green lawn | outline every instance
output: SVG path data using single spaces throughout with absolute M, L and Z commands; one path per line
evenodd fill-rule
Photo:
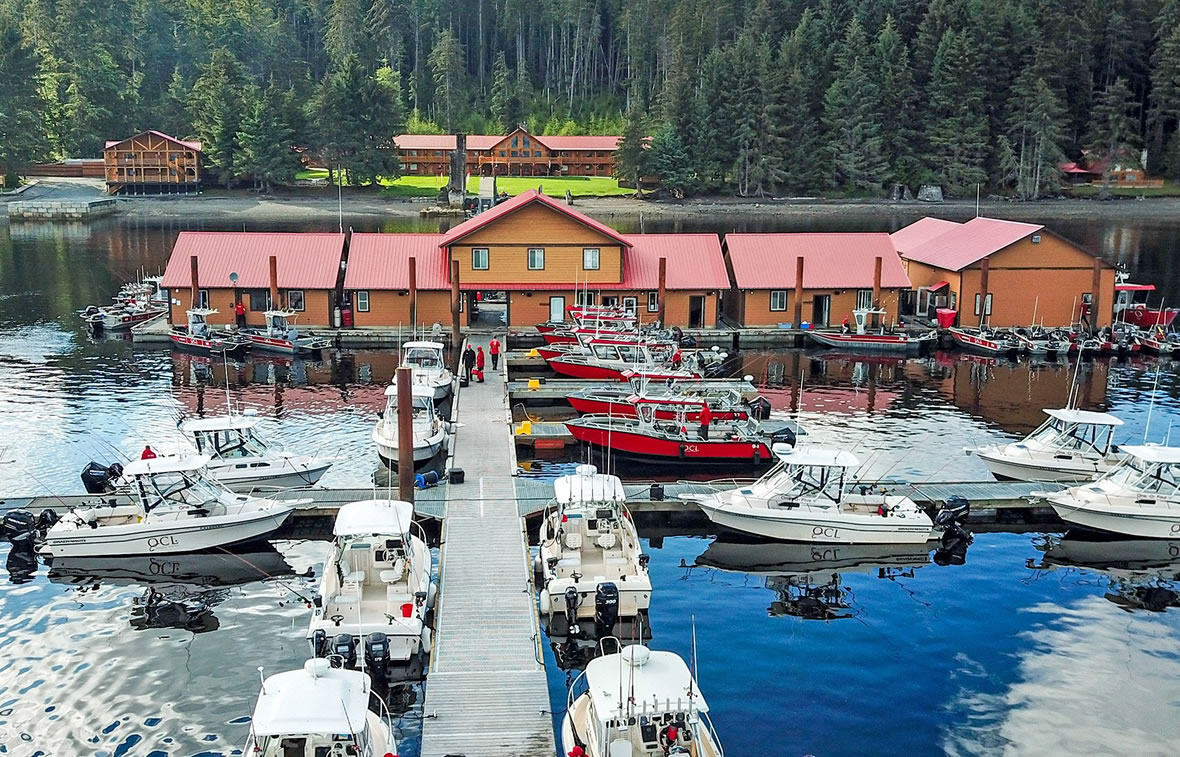
M 617 179 L 609 177 L 497 177 L 497 190 L 514 196 L 539 186 L 550 196 L 563 197 L 567 188 L 574 197 L 587 196 L 630 195 L 634 190 L 619 187 Z M 394 197 L 435 197 L 446 181 L 445 177 L 429 176 L 404 176 L 395 180 L 381 179 L 382 195 Z M 327 169 L 310 168 L 301 170 L 296 175 L 296 179 L 302 180 L 328 177 Z M 468 191 L 474 193 L 478 191 L 479 177 L 471 177 L 468 182 Z
M 1110 193 L 1116 197 L 1175 197 L 1180 196 L 1180 184 L 1173 181 L 1165 181 L 1163 186 L 1158 188 L 1132 188 L 1110 187 Z M 1064 195 L 1082 198 L 1092 198 L 1097 196 L 1102 189 L 1101 185 L 1081 185 L 1063 188 Z

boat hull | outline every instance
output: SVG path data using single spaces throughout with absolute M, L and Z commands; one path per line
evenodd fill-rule
M 633 458 L 654 460 L 717 463 L 725 462 L 742 463 L 757 466 L 771 463 L 773 457 L 767 441 L 746 439 L 742 440 L 713 439 L 704 440 L 691 435 L 682 439 L 655 436 L 622 428 L 608 428 L 580 425 L 576 422 L 566 422 L 566 427 L 579 442 L 607 448 L 613 452 L 626 455 Z
M 243 349 L 249 342 L 228 341 L 224 339 L 196 337 L 176 332 L 172 332 L 170 336 L 173 345 L 181 349 L 202 353 L 231 353 Z
M 423 467 L 437 456 L 444 447 L 446 442 L 446 435 L 442 434 L 437 440 L 426 442 L 415 439 L 413 453 L 415 470 Z M 374 439 L 380 459 L 386 465 L 392 468 L 397 468 L 399 456 L 397 440 L 387 440 L 374 434 Z
M 249 517 L 237 515 L 131 525 L 57 531 L 49 529 L 42 551 L 55 557 L 129 556 L 194 552 L 261 540 L 279 529 L 294 509 L 294 505 L 276 504 L 270 508 L 250 513 Z
M 238 469 L 232 461 L 224 466 L 218 466 L 215 461 L 209 467 L 210 475 L 231 490 L 237 492 L 246 492 L 262 489 L 284 489 L 305 487 L 315 485 L 330 466 L 330 462 L 313 461 L 304 463 L 298 462 L 282 465 L 271 466 L 268 473 L 250 473 L 261 469 L 255 468 Z
M 622 398 L 600 397 L 581 395 L 571 395 L 566 397 L 570 405 L 581 414 L 604 414 L 625 417 L 637 417 L 637 411 L 634 404 Z M 677 406 L 673 404 L 657 404 L 654 411 L 656 420 L 674 420 L 678 417 Z M 745 416 L 745 411 L 713 410 L 713 418 L 717 421 L 726 421 Z M 685 407 L 696 407 L 696 410 L 685 409 L 685 418 L 691 422 L 699 421 L 699 404 Z
M 833 332 L 807 331 L 807 336 L 813 341 L 823 346 L 859 351 L 890 352 L 899 352 L 918 351 L 923 341 L 902 335 L 894 335 L 848 334 Z
M 1067 491 L 1047 497 L 1059 517 L 1068 524 L 1086 529 L 1128 536 L 1153 539 L 1180 539 L 1180 511 L 1169 513 L 1140 509 L 1133 511 L 1118 508 L 1100 509 L 1089 503 L 1082 503 L 1071 497 Z
M 93 330 L 112 331 L 123 331 L 157 317 L 167 312 L 164 308 L 152 311 L 148 311 L 137 313 L 116 315 L 92 316 L 84 318 L 86 322 Z
M 316 340 L 304 340 L 294 341 L 255 334 L 245 334 L 252 349 L 287 355 L 305 354 L 320 351 L 325 345 Z
M 1112 464 L 1098 459 L 1082 459 L 1058 460 L 1051 464 L 1046 460 L 1040 461 L 1027 457 L 1022 459 L 993 449 L 981 448 L 974 452 L 997 479 L 1037 482 L 1051 482 L 1074 483 L 1092 480 L 1109 469 Z
M 928 518 L 884 517 L 848 519 L 809 515 L 806 511 L 771 511 L 766 508 L 745 508 L 721 506 L 714 500 L 703 498 L 695 501 L 713 523 L 733 531 L 781 541 L 833 544 L 923 544 L 931 538 L 934 527 Z
M 961 348 L 978 354 L 995 356 L 1008 354 L 1017 351 L 1012 346 L 982 337 L 959 329 L 952 328 L 947 330 L 956 344 Z
M 1158 325 L 1165 327 L 1171 325 L 1179 313 L 1180 309 L 1170 308 L 1162 310 L 1158 309 L 1140 308 L 1129 307 L 1116 313 L 1116 319 L 1141 328 L 1150 328 Z

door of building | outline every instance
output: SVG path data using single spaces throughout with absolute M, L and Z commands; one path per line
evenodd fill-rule
M 815 295 L 813 303 L 812 325 L 816 327 L 827 327 L 829 324 L 830 308 L 830 295 Z
M 560 322 L 565 321 L 565 300 L 564 296 L 552 296 L 549 300 L 549 321 Z
M 689 297 L 689 327 L 697 329 L 704 328 L 705 298 L 703 295 L 693 295 Z

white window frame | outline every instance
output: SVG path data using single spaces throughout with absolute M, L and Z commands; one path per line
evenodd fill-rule
M 631 315 L 637 314 L 637 306 L 638 298 L 634 296 L 622 297 L 622 306 L 624 311 Z
M 769 310 L 772 312 L 786 312 L 788 304 L 787 290 L 783 289 L 778 290 L 770 290 L 769 295 Z M 775 306 L 776 298 L 781 295 L 781 306 L 777 307 Z
M 292 310 L 299 312 L 305 312 L 306 303 L 304 290 L 300 289 L 290 289 L 286 291 L 287 306 Z M 298 294 L 298 306 L 292 305 L 292 294 Z
M 198 289 L 197 303 L 196 307 L 205 309 L 209 308 L 210 298 L 209 289 Z
M 600 248 L 583 248 L 583 260 L 582 264 L 583 270 L 600 270 L 601 259 Z M 588 258 L 592 253 L 593 265 L 588 264 Z
M 356 312 L 370 312 L 370 293 L 366 290 L 359 290 L 355 292 L 356 306 Z
M 659 300 L 658 291 L 649 291 L 647 298 L 647 311 L 651 313 L 659 311 Z
M 985 306 L 985 314 L 989 316 L 992 314 L 993 296 L 992 292 L 986 295 Z M 978 316 L 980 313 L 980 308 L 981 294 L 976 292 L 975 297 L 974 314 Z
M 873 306 L 873 289 L 858 289 L 856 293 L 856 309 L 867 309 Z
M 472 270 L 489 270 L 490 264 L 490 256 L 488 248 L 472 248 Z M 482 265 L 477 264 L 482 259 Z
M 528 248 L 527 253 L 527 268 L 531 271 L 545 270 L 545 248 Z M 539 265 L 534 265 L 534 253 L 539 253 Z
M 574 300 L 576 306 L 581 307 L 593 306 L 596 302 L 596 293 L 582 289 L 576 291 Z

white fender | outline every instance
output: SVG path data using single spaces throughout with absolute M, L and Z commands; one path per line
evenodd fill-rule
M 427 611 L 433 609 L 437 596 L 437 585 L 435 582 L 431 581 L 428 588 L 426 602 L 425 606 Z
M 431 629 L 423 625 L 420 636 L 421 647 L 421 651 L 428 654 L 431 650 L 431 640 L 432 636 Z
M 551 611 L 550 595 L 547 589 L 542 589 L 539 593 L 540 610 L 542 615 L 549 615 Z

